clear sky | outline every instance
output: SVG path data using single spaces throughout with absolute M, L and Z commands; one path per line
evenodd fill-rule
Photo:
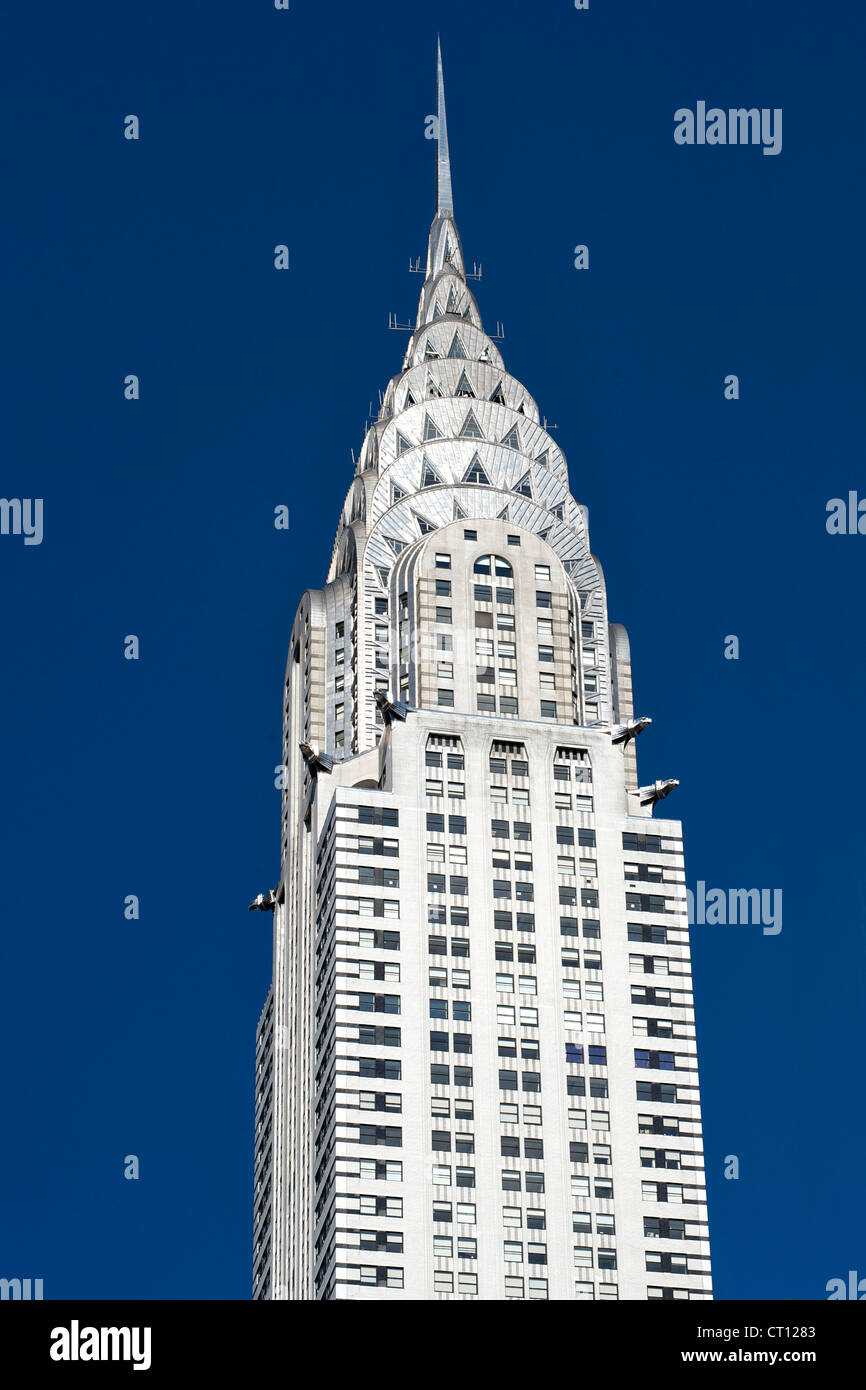
M 864 946 L 863 596 L 866 536 L 828 536 L 826 501 L 866 487 L 863 459 L 863 9 L 847 0 L 730 0 L 724 5 L 598 0 L 579 13 L 570 0 L 359 4 L 259 0 L 12 6 L 2 20 L 4 354 L 1 492 L 45 501 L 42 545 L 2 535 L 4 866 L 2 870 L 0 1276 L 43 1277 L 46 1297 L 245 1298 L 250 1296 L 253 1033 L 270 978 L 270 917 L 245 908 L 278 878 L 281 686 L 289 629 L 302 589 L 324 582 L 339 513 L 371 402 L 399 368 L 406 339 L 386 322 L 414 316 L 420 284 L 407 260 L 423 253 L 433 208 L 434 146 L 426 140 L 437 30 L 443 39 L 456 214 L 467 258 L 484 262 L 478 298 L 486 324 L 505 323 L 504 358 L 556 428 L 606 576 L 611 613 L 631 634 L 637 707 L 655 720 L 638 744 L 642 780 L 681 779 L 665 810 L 684 819 L 689 886 L 783 889 L 783 928 L 695 925 L 693 951 L 717 1297 L 824 1299 L 827 1280 L 866 1266 L 862 1213 Z M 707 105 L 783 108 L 783 152 L 674 144 L 674 110 Z M 274 270 L 275 244 L 290 246 L 291 270 Z M 141 400 L 123 399 L 126 374 L 140 376 Z M 125 895 L 140 895 L 140 920 L 124 920 Z M 590 270 L 574 270 L 575 245 L 590 246 Z M 291 508 L 287 534 L 271 524 L 277 504 Z M 140 660 L 123 659 L 125 635 L 140 637 Z M 140 1157 L 140 1180 L 123 1179 L 125 1155 Z M 126 115 L 140 117 L 140 140 L 123 139 Z M 727 374 L 739 375 L 740 400 L 723 399 Z M 739 660 L 724 659 L 725 636 L 739 636 Z M 740 1158 L 739 1180 L 722 1176 L 729 1154 Z

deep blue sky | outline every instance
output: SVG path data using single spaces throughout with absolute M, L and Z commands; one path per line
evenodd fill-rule
M 4 599 L 3 782 L 8 824 L 2 878 L 2 1103 L 0 1275 L 44 1277 L 46 1297 L 246 1298 L 250 1292 L 253 1033 L 270 974 L 270 916 L 246 914 L 249 897 L 277 880 L 279 844 L 280 695 L 287 636 L 302 588 L 324 581 L 338 515 L 371 400 L 400 364 L 406 337 L 386 330 L 388 312 L 412 316 L 420 284 L 406 262 L 424 251 L 432 209 L 434 145 L 424 140 L 438 28 L 445 58 L 456 211 L 467 257 L 484 261 L 478 301 L 488 324 L 505 321 L 505 358 L 555 424 L 607 578 L 611 614 L 630 630 L 638 708 L 656 720 L 640 742 L 642 780 L 677 775 L 682 785 L 664 809 L 684 819 L 689 884 L 784 889 L 784 930 L 772 938 L 755 926 L 694 928 L 694 962 L 717 1296 L 824 1298 L 826 1280 L 866 1266 L 862 1218 L 864 949 L 863 580 L 866 538 L 826 535 L 826 499 L 866 486 L 862 438 L 863 8 L 826 0 L 730 0 L 724 5 L 595 1 L 581 14 L 569 0 L 371 4 L 198 0 L 70 5 L 53 1 L 8 9 L 2 23 L 4 352 L 3 495 L 45 498 L 43 545 L 0 536 Z M 783 153 L 675 146 L 673 111 L 697 103 L 784 108 Z M 123 376 L 141 376 L 141 401 L 123 401 Z M 291 271 L 273 270 L 273 245 L 290 245 Z M 590 272 L 573 270 L 574 244 L 589 243 Z M 292 509 L 288 535 L 271 527 L 278 502 Z M 123 1180 L 125 1154 L 140 1155 L 141 1181 Z M 141 895 L 141 921 L 123 920 L 127 893 Z M 722 399 L 726 373 L 740 375 L 741 400 Z M 123 660 L 125 634 L 140 635 L 141 660 Z M 740 1180 L 722 1179 L 725 1154 L 740 1156 Z M 141 119 L 139 143 L 122 139 L 127 113 Z M 740 661 L 722 659 L 729 633 L 741 639 Z

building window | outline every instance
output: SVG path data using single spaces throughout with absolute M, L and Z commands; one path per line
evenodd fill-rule
M 483 575 L 492 575 L 498 578 L 513 578 L 513 569 L 510 562 L 499 556 L 489 554 L 477 557 L 473 567 L 473 573 Z
M 641 1049 L 634 1049 L 635 1066 L 639 1068 L 675 1070 L 675 1057 L 673 1053 L 665 1051 L 649 1051 Z

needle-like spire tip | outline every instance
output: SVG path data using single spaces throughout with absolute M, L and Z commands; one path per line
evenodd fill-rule
M 447 127 L 441 45 L 437 36 L 437 215 L 453 216 L 453 201 Z

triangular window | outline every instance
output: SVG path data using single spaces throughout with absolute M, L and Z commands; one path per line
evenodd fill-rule
M 442 484 L 442 480 L 425 456 L 423 462 L 420 487 L 423 488 Z
M 399 555 L 406 547 L 407 549 L 408 542 L 390 537 L 386 536 L 385 539 L 393 549 L 395 553 Z
M 550 534 L 550 530 L 546 529 L 538 534 L 540 539 L 547 541 Z
M 442 309 L 437 299 L 434 303 L 434 305 L 432 317 L 434 321 L 442 316 Z
M 424 441 L 440 438 L 443 436 L 438 428 L 435 423 L 429 415 L 425 415 L 423 434 Z
M 522 448 L 517 425 L 514 425 L 507 433 L 500 442 L 504 446 L 518 451 Z
M 479 426 L 472 410 L 470 408 L 459 432 L 459 437 L 464 438 L 484 439 L 484 436 Z
M 453 506 L 453 520 L 465 519 L 467 515 L 457 501 L 455 499 Z
M 512 490 L 517 493 L 532 498 L 532 493 L 530 479 L 530 473 L 526 472 L 514 486 Z
M 449 294 L 446 309 L 446 314 L 454 314 L 458 313 L 457 298 L 456 287 L 452 285 Z
M 432 379 L 428 376 L 426 388 L 426 397 L 429 399 L 442 397 L 442 392 Z
M 437 529 L 435 525 L 426 518 L 413 511 L 412 514 L 422 535 L 427 534 Z
M 525 415 L 525 411 L 523 401 L 518 406 L 518 413 Z
M 461 372 L 460 378 L 457 384 L 456 393 L 456 397 L 466 397 L 475 398 L 475 393 L 467 377 L 465 372 Z
M 403 489 L 394 483 L 391 484 L 391 498 L 392 502 L 396 502 L 407 495 Z
M 440 359 L 440 355 L 431 340 L 428 340 L 425 346 L 424 360 Z
M 467 483 L 474 483 L 486 485 L 490 485 L 490 481 L 482 465 L 477 452 L 473 457 L 468 469 L 462 480 Z
M 396 431 L 396 452 L 398 456 L 415 446 L 399 431 Z
M 376 571 L 381 585 L 384 589 L 388 589 L 390 570 L 382 567 L 376 567 Z
M 470 305 L 467 303 L 463 310 L 461 316 L 465 319 L 471 319 L 471 314 Z
M 459 334 L 455 333 L 448 351 L 447 356 L 452 359 L 466 359 L 466 354 L 459 336 Z
M 549 450 L 545 450 L 533 461 L 538 465 L 547 468 L 549 467 Z
M 417 404 L 414 396 L 411 391 L 407 391 L 406 397 L 404 401 L 404 409 L 409 407 L 409 406 Z
M 498 404 L 505 405 L 506 403 L 501 380 L 500 380 L 490 397 L 490 401 Z
M 497 519 L 509 521 L 509 509 L 507 505 L 498 515 L 497 513 Z
M 555 507 L 551 509 L 554 516 L 561 521 L 564 520 L 564 504 L 560 503 Z

